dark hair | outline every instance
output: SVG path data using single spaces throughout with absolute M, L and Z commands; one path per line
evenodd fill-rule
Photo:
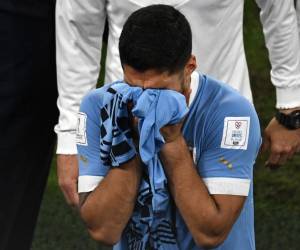
M 190 25 L 184 15 L 174 8 L 167 5 L 160 4 L 156 5 L 153 5 L 142 8 L 132 13 L 125 23 L 119 41 L 119 48 L 121 63 L 123 65 L 128 65 L 141 72 L 150 69 L 154 69 L 163 72 L 173 73 L 182 69 L 189 59 L 191 55 L 192 45 L 192 37 Z

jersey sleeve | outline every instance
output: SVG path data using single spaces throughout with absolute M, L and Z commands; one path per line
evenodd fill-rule
M 100 113 L 99 102 L 97 102 L 97 92 L 98 90 L 94 90 L 87 95 L 83 100 L 80 107 L 80 111 L 78 114 L 76 135 L 76 139 L 78 154 L 79 169 L 78 188 L 79 193 L 85 192 L 89 192 L 95 189 L 99 183 L 104 177 L 108 172 L 109 168 L 106 166 L 104 166 L 100 158 Z
M 224 110 L 230 110 L 230 112 L 217 113 L 207 126 L 205 130 L 205 138 L 197 165 L 200 175 L 203 179 L 211 195 L 212 194 L 218 194 L 235 195 L 248 196 L 253 175 L 253 166 L 261 144 L 261 139 L 260 128 L 258 118 L 251 103 L 244 105 L 243 104 L 233 107 L 229 107 Z

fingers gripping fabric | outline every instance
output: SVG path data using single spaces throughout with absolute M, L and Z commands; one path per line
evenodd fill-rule
M 109 166 L 116 167 L 123 163 L 130 160 L 137 154 L 133 142 L 131 132 L 129 128 L 128 113 L 127 103 L 132 100 L 137 98 L 142 93 L 142 89 L 138 88 L 131 88 L 126 84 L 120 83 L 115 85 L 115 88 L 108 88 L 107 92 L 104 96 L 105 100 L 104 101 L 105 105 L 100 110 L 101 123 L 100 130 L 100 157 L 104 165 Z

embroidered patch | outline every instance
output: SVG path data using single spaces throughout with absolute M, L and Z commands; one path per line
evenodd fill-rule
M 224 122 L 224 126 L 222 139 L 221 144 L 221 148 L 234 149 L 239 149 L 246 150 L 248 145 L 249 130 L 250 124 L 250 117 L 225 117 Z
M 86 125 L 87 115 L 85 113 L 79 112 L 78 115 L 77 125 L 76 136 L 76 142 L 77 144 L 86 146 L 88 145 L 87 141 L 86 132 Z

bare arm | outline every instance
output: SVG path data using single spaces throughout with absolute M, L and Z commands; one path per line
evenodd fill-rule
M 94 239 L 108 245 L 113 245 L 118 242 L 125 227 L 133 211 L 140 182 L 140 166 L 138 157 L 135 158 L 124 164 L 121 167 L 112 169 L 108 172 L 107 176 L 102 180 L 95 190 L 88 194 L 84 193 L 80 194 L 80 198 L 81 202 L 80 207 L 80 213 L 83 220 L 86 224 L 89 232 Z
M 58 154 L 57 157 L 57 171 L 58 183 L 61 190 L 68 204 L 76 208 L 78 207 L 79 203 L 79 198 L 77 190 L 78 170 L 78 164 L 77 155 L 66 155 Z
M 210 195 L 203 181 L 197 172 L 187 146 L 183 137 L 180 134 L 176 139 L 170 142 L 166 143 L 161 151 L 161 157 L 168 179 L 170 189 L 176 204 L 197 245 L 209 248 L 217 246 L 225 240 L 233 225 L 239 215 L 245 201 L 245 197 L 241 196 L 225 195 Z

